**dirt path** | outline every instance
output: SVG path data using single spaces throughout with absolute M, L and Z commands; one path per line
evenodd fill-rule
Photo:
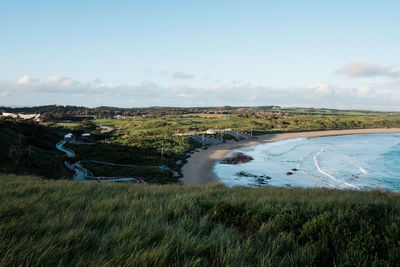
M 126 182 L 131 181 L 139 183 L 140 182 L 145 183 L 142 179 L 138 178 L 130 177 L 95 177 L 89 170 L 85 169 L 80 161 L 79 161 L 75 163 L 70 163 L 66 161 L 65 160 L 64 164 L 66 167 L 74 172 L 73 178 L 77 181 L 83 181 L 94 180 L 102 182 Z M 68 157 L 72 158 L 75 156 L 75 152 L 70 149 L 64 147 L 64 145 L 68 142 L 64 140 L 62 140 L 56 144 L 57 149 L 65 153 Z M 113 164 L 111 163 L 106 163 L 109 164 Z

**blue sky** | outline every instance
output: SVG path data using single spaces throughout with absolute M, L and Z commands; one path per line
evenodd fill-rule
M 90 106 L 109 105 L 126 107 L 160 105 L 167 106 L 260 105 L 306 106 L 340 108 L 399 110 L 400 92 L 400 1 L 209 1 L 0 1 L 0 105 L 72 104 Z

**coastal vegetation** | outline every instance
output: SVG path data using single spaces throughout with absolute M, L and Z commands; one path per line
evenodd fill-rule
M 225 106 L 217 107 L 190 107 L 186 108 L 178 107 L 158 107 L 136 108 L 124 108 L 101 106 L 102 107 L 91 108 L 79 106 L 44 105 L 46 106 L 22 107 L 18 108 L 4 107 L 0 107 L 0 111 L 6 112 L 23 113 L 41 113 L 45 121 L 64 120 L 70 119 L 78 122 L 82 117 L 103 118 L 114 118 L 114 116 L 133 117 L 137 116 L 158 117 L 169 115 L 175 116 L 187 114 L 240 114 L 252 112 L 253 113 L 272 113 L 276 114 L 289 113 L 308 115 L 384 115 L 388 112 L 353 110 L 348 110 L 304 108 L 285 108 L 277 106 L 238 107 Z M 390 113 L 400 115 L 397 111 Z
M 398 193 L 375 191 L 366 192 L 339 190 L 291 188 L 228 188 L 222 185 L 198 187 L 171 185 L 156 185 L 88 183 L 60 180 L 56 181 L 37 178 L 2 174 L 0 178 L 0 265 L 5 266 L 37 265 L 44 266 L 64 265 L 97 266 L 105 265 L 168 266 L 363 266 L 367 265 L 384 266 L 396 266 L 400 260 L 400 197 Z
M 273 106 L 255 107 L 175 108 L 166 108 L 160 107 L 124 109 L 107 107 L 91 108 L 68 106 L 44 106 L 28 108 L 0 108 L 4 111 L 17 113 L 21 112 L 42 113 L 40 125 L 34 122 L 8 118 L 0 118 L 0 126 L 2 130 L 2 143 L 0 171 L 8 172 L 34 174 L 47 177 L 64 177 L 72 175 L 62 168 L 63 155 L 56 151 L 54 146 L 66 133 L 71 132 L 77 137 L 86 132 L 91 133 L 90 145 L 74 144 L 70 143 L 65 146 L 76 152 L 75 160 L 93 160 L 120 164 L 137 165 L 136 168 L 102 166 L 86 162 L 87 167 L 100 175 L 131 176 L 142 176 L 145 180 L 160 183 L 177 182 L 181 175 L 180 170 L 190 153 L 202 147 L 201 143 L 181 134 L 188 133 L 201 133 L 210 129 L 217 130 L 230 129 L 254 136 L 286 132 L 373 128 L 387 128 L 400 127 L 400 115 L 396 113 L 363 111 L 344 111 L 324 109 L 282 108 Z M 234 135 L 218 132 L 205 136 L 225 140 L 235 139 Z M 170 171 L 163 171 L 148 167 L 166 165 Z M 38 159 L 33 163 L 30 158 Z
M 63 166 L 62 162 L 63 156 L 56 150 L 55 145 L 62 137 L 62 133 L 56 130 L 33 122 L 11 119 L 0 119 L 0 172 L 11 172 L 19 174 L 34 174 L 44 177 L 61 178 L 65 178 L 71 175 Z

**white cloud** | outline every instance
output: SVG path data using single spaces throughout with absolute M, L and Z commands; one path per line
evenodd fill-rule
M 55 75 L 51 76 L 49 76 L 43 83 L 50 86 L 63 87 L 79 86 L 79 82 L 75 81 L 72 79 L 67 77 L 63 77 Z
M 31 77 L 28 75 L 24 75 L 16 81 L 17 85 L 22 86 L 33 86 L 38 84 L 39 80 L 40 79 L 35 79 Z
M 375 63 L 359 62 L 349 62 L 337 70 L 336 69 L 335 74 L 348 76 L 349 77 L 373 77 L 377 76 L 396 77 L 400 77 L 400 70 L 397 70 L 395 65 L 382 66 Z
M 308 85 L 307 88 L 313 90 L 315 95 L 316 94 L 323 96 L 327 96 L 331 95 L 335 93 L 335 89 L 332 85 L 328 83 L 319 82 L 315 82 Z
M 22 76 L 20 79 L 17 80 L 17 84 L 22 85 L 26 85 L 30 83 L 31 79 L 31 77 L 27 75 Z
M 345 87 L 323 82 L 314 82 L 304 86 L 280 87 L 274 87 L 259 85 L 255 85 L 241 81 L 235 81 L 228 83 L 215 83 L 210 81 L 208 85 L 200 86 L 177 85 L 163 86 L 147 80 L 137 85 L 126 84 L 118 85 L 97 80 L 89 82 L 83 82 L 71 78 L 59 76 L 51 76 L 41 80 L 25 76 L 15 81 L 0 81 L 0 105 L 33 105 L 56 104 L 68 105 L 101 106 L 105 105 L 122 107 L 159 105 L 164 106 L 211 106 L 232 105 L 236 106 L 255 105 L 309 106 L 335 108 L 349 108 L 395 110 L 399 110 L 400 92 L 400 81 L 394 80 L 384 84 L 366 84 L 359 86 L 351 86 Z
M 372 96 L 374 92 L 373 93 L 373 88 L 369 85 L 363 85 L 359 87 L 358 87 L 356 91 L 357 95 L 360 97 L 364 97 L 368 98 Z

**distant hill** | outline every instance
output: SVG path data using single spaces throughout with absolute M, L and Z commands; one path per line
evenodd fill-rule
M 225 114 L 232 114 L 263 113 L 282 113 L 310 115 L 382 115 L 386 114 L 395 115 L 400 115 L 400 112 L 385 112 L 361 110 L 343 110 L 320 108 L 285 108 L 277 106 L 264 106 L 242 107 L 223 106 L 219 107 L 157 107 L 135 108 L 123 108 L 102 106 L 100 107 L 91 108 L 80 106 L 75 106 L 45 105 L 47 106 L 23 107 L 0 107 L 0 112 L 23 113 L 30 114 L 37 113 L 42 115 L 43 120 L 74 120 L 78 116 L 94 118 L 112 118 L 117 115 L 122 116 L 143 116 L 158 117 L 168 115 L 180 115 L 192 113 Z

